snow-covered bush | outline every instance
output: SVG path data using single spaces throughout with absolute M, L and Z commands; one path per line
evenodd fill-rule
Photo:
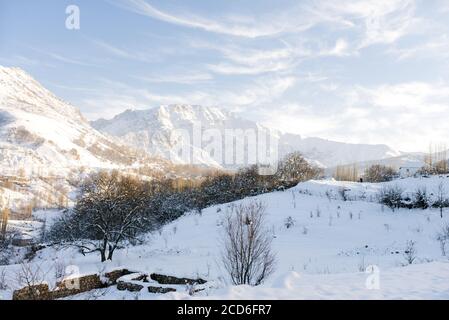
M 396 185 L 394 186 L 386 186 L 382 188 L 378 196 L 379 200 L 381 204 L 385 205 L 394 211 L 395 209 L 400 208 L 403 206 L 402 196 L 403 192 L 403 189 Z
M 261 202 L 253 202 L 246 205 L 241 204 L 232 208 L 227 217 L 224 226 L 224 230 L 222 259 L 223 265 L 234 285 L 238 285 L 245 284 L 255 286 L 260 284 L 270 275 L 274 272 L 275 262 L 275 256 L 271 248 L 273 238 L 268 231 L 265 225 L 264 217 L 266 208 Z
M 429 208 L 430 204 L 430 199 L 428 195 L 427 190 L 425 187 L 420 187 L 422 188 L 419 188 L 415 191 L 414 196 L 413 202 L 412 204 L 413 208 L 425 209 Z

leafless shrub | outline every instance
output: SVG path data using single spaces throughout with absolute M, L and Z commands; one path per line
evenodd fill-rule
M 449 199 L 447 199 L 446 194 L 446 190 L 444 182 L 440 182 L 436 193 L 436 200 L 433 204 L 433 207 L 439 208 L 440 213 L 440 217 L 443 218 L 443 208 L 448 207 L 449 207 Z
M 231 212 L 228 213 L 224 227 L 225 231 L 224 236 L 224 249 L 222 253 L 222 261 L 225 269 L 228 273 L 233 284 L 238 285 L 244 284 L 251 285 L 259 285 L 274 271 L 275 263 L 275 256 L 271 248 L 273 238 L 266 229 L 264 220 L 266 208 L 262 203 L 258 202 L 253 202 L 247 205 L 242 204 L 233 208 Z
M 305 226 L 303 226 L 302 233 L 303 235 L 307 235 L 308 233 L 308 228 Z
M 62 280 L 64 277 L 66 273 L 66 264 L 63 262 L 65 261 L 57 260 L 54 265 L 54 275 L 56 280 Z
M 8 287 L 6 279 L 6 268 L 3 268 L 0 272 L 0 290 L 4 290 L 8 289 Z
M 290 216 L 286 218 L 284 222 L 284 226 L 288 229 L 292 228 L 295 224 L 295 220 Z
M 443 256 L 446 256 L 446 247 L 447 243 L 449 240 L 449 224 L 446 224 L 438 234 L 437 236 L 437 240 L 440 242 L 440 246 L 442 253 Z
M 349 197 L 347 193 L 350 190 L 346 189 L 348 188 L 342 187 L 338 189 L 338 192 L 340 196 L 343 201 L 348 201 Z
M 416 258 L 417 252 L 416 246 L 416 242 L 412 240 L 408 240 L 406 244 L 406 248 L 404 252 L 404 257 L 407 263 L 412 265 Z
M 30 288 L 28 294 L 31 300 L 37 300 L 39 297 L 39 292 L 36 286 L 44 283 L 45 275 L 40 266 L 27 263 L 22 263 L 19 270 L 15 273 L 15 278 L 17 285 L 21 288 L 26 287 Z
M 318 207 L 317 207 L 316 212 L 316 216 L 318 219 L 321 215 L 321 209 Z

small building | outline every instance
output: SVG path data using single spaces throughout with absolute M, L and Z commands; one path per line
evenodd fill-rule
M 401 178 L 414 177 L 416 176 L 421 167 L 415 166 L 402 166 L 404 167 L 399 167 L 399 175 Z

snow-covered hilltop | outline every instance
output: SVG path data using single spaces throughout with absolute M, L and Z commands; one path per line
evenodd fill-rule
M 19 170 L 34 172 L 45 170 L 59 171 L 63 172 L 69 169 L 82 166 L 91 167 L 108 167 L 122 165 L 130 165 L 136 161 L 136 155 L 129 151 L 129 148 L 119 144 L 95 130 L 76 108 L 60 99 L 45 88 L 28 74 L 19 68 L 8 68 L 0 66 L 0 166 L 4 173 L 9 172 L 13 174 Z
M 219 130 L 224 137 L 226 130 L 239 130 L 243 132 L 260 130 L 279 139 L 279 155 L 282 156 L 293 151 L 300 151 L 308 159 L 324 167 L 330 167 L 342 164 L 384 159 L 401 155 L 401 153 L 385 145 L 352 144 L 338 142 L 317 138 L 303 138 L 299 135 L 283 133 L 277 130 L 271 129 L 249 120 L 243 119 L 231 112 L 213 107 L 207 107 L 195 105 L 170 105 L 146 110 L 128 110 L 109 120 L 102 119 L 92 122 L 93 127 L 100 131 L 117 137 L 135 147 L 143 149 L 150 153 L 154 154 L 180 162 L 173 154 L 173 145 L 170 141 L 170 137 L 177 130 L 186 130 L 191 133 L 194 123 L 200 123 L 202 130 L 214 128 Z M 216 164 L 205 150 L 196 146 L 190 146 L 198 149 L 196 160 L 201 163 L 210 164 Z

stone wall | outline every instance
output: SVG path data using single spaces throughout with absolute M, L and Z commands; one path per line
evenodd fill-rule
M 40 284 L 36 285 L 28 286 L 18 290 L 15 290 L 13 294 L 13 300 L 50 300 L 51 298 L 51 294 L 49 290 L 48 284 Z
M 118 290 L 126 290 L 136 292 L 146 288 L 149 292 L 162 294 L 167 292 L 176 291 L 176 287 L 187 284 L 192 285 L 196 284 L 201 285 L 207 282 L 200 278 L 196 279 L 182 278 L 160 274 L 153 273 L 149 275 L 145 274 L 132 272 L 127 269 L 119 269 L 108 272 L 104 274 L 106 281 L 101 278 L 99 274 L 93 274 L 68 278 L 56 283 L 56 289 L 50 290 L 48 284 L 39 284 L 22 288 L 13 292 L 13 300 L 49 300 L 58 299 L 97 289 L 105 288 L 109 286 L 116 285 Z M 194 291 L 200 291 L 201 289 Z
M 65 279 L 57 283 L 55 290 L 50 290 L 47 284 L 40 284 L 26 287 L 14 291 L 13 296 L 13 300 L 50 300 L 62 298 L 97 289 L 104 288 L 111 285 L 115 285 L 118 278 L 130 273 L 127 269 L 119 269 L 121 270 L 116 270 L 106 273 L 105 276 L 108 280 L 105 284 L 99 274 L 93 274 Z

